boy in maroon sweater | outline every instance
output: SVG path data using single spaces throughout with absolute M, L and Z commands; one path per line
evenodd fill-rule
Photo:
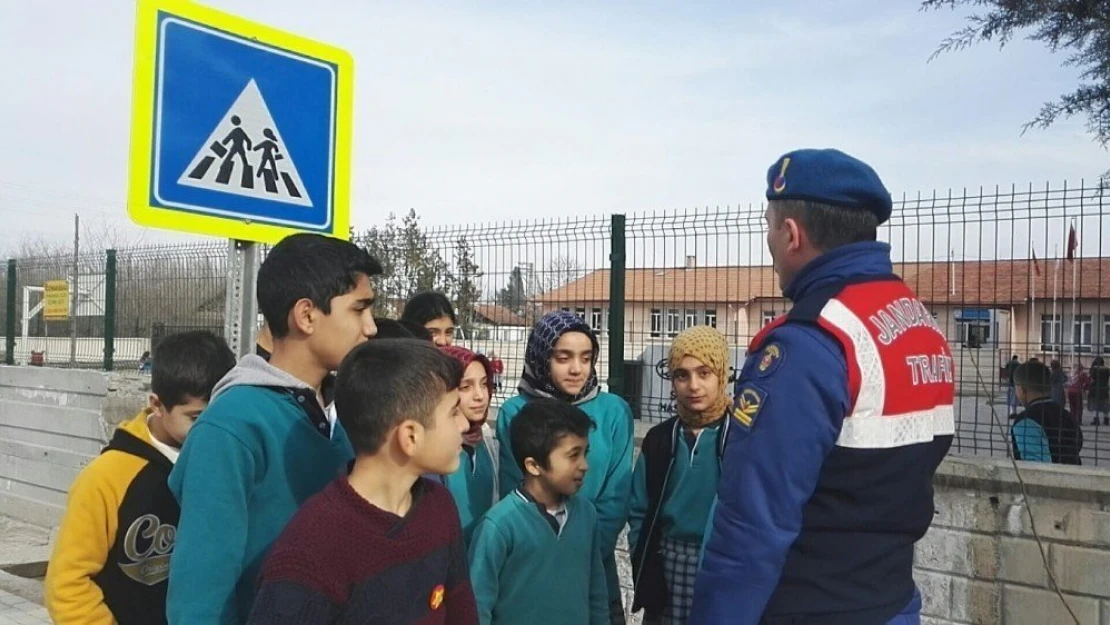
M 354 349 L 339 368 L 334 399 L 339 418 L 357 455 L 351 470 L 303 505 L 280 537 L 265 562 L 249 624 L 476 625 L 478 621 L 457 508 L 445 487 L 421 474 L 449 474 L 456 470 L 467 420 L 460 410 L 458 387 L 462 372 L 461 363 L 439 352 L 433 344 L 412 339 L 373 340 Z

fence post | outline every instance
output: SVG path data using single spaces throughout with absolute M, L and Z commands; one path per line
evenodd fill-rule
M 609 376 L 607 381 L 610 392 L 620 396 L 624 396 L 625 386 L 624 355 L 625 283 L 626 253 L 625 214 L 612 214 L 611 220 L 610 286 L 608 331 L 609 335 Z
M 106 253 L 104 324 L 103 332 L 104 342 L 103 367 L 105 371 L 112 371 L 114 367 L 114 350 L 116 319 L 116 288 L 117 266 L 116 250 L 110 248 Z
M 6 346 L 5 365 L 15 365 L 16 327 L 17 272 L 17 261 L 9 258 L 7 268 L 7 288 L 6 311 Z

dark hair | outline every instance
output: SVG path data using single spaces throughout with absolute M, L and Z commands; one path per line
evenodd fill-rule
M 1102 356 L 1097 356 L 1092 360 L 1091 367 L 1102 367 L 1106 364 Z
M 775 200 L 769 205 L 773 208 L 776 225 L 781 224 L 784 219 L 789 218 L 795 219 L 807 233 L 814 246 L 823 251 L 827 251 L 852 243 L 877 240 L 878 217 L 870 211 L 841 207 L 805 200 Z
M 377 328 L 377 332 L 372 339 L 417 338 L 412 333 L 405 325 L 398 321 L 393 319 L 375 317 L 374 321 Z
M 405 319 L 401 319 L 397 322 L 409 331 L 412 335 L 415 338 L 431 342 L 433 338 L 432 334 L 423 324 L 419 324 Z
M 1017 367 L 1014 373 L 1015 385 L 1024 388 L 1028 391 L 1037 395 L 1050 395 L 1052 386 L 1051 375 L 1048 367 L 1040 362 L 1031 360 Z
M 381 448 L 389 431 L 404 420 L 413 419 L 427 427 L 432 427 L 434 409 L 445 393 L 458 388 L 463 372 L 460 362 L 442 353 L 431 343 L 414 339 L 374 339 L 358 346 L 345 358 L 338 371 L 335 390 L 335 404 L 338 417 L 357 454 L 374 454 Z
M 1050 363 L 1050 367 L 1053 371 L 1057 371 L 1062 369 L 1062 365 L 1058 359 L 1053 359 Z
M 454 308 L 449 300 L 444 294 L 434 291 L 427 291 L 415 295 L 406 302 L 401 317 L 401 321 L 407 321 L 422 326 L 431 321 L 446 316 L 450 318 L 454 324 L 458 323 Z
M 591 418 L 580 409 L 569 403 L 555 399 L 540 398 L 529 400 L 512 421 L 509 430 L 512 452 L 519 467 L 524 470 L 525 460 L 530 457 L 544 468 L 549 468 L 550 455 L 561 439 L 569 435 L 574 435 L 587 438 L 594 424 Z
M 192 398 L 208 400 L 216 383 L 221 379 L 235 366 L 236 358 L 223 338 L 208 331 L 199 330 L 171 334 L 161 339 L 154 348 L 151 360 L 151 392 L 156 395 L 167 410 L 185 403 Z
M 257 288 L 258 305 L 274 338 L 283 338 L 289 334 L 288 315 L 298 300 L 308 299 L 325 314 L 330 314 L 331 299 L 347 294 L 355 288 L 361 275 L 374 276 L 383 272 L 380 263 L 362 248 L 348 241 L 311 233 L 298 233 L 286 237 L 270 250 L 258 271 Z

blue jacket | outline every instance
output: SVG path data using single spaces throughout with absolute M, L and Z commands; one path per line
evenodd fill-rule
M 696 584 L 690 625 L 755 625 L 778 615 L 797 623 L 883 623 L 913 598 L 912 546 L 932 518 L 931 476 L 951 439 L 894 450 L 842 449 L 836 446 L 845 416 L 851 411 L 847 362 L 838 340 L 815 324 L 791 322 L 776 326 L 757 351 L 746 360 L 736 385 L 733 424 L 728 435 L 718 496 Z M 863 281 L 893 274 L 888 245 L 870 241 L 841 247 L 810 262 L 783 291 L 799 311 L 849 280 Z M 876 562 L 894 569 L 888 582 L 872 580 Z M 887 525 L 891 502 L 904 503 L 907 511 Z M 924 476 L 910 484 L 896 483 L 906 470 Z M 898 488 L 911 493 L 905 497 L 882 490 Z M 860 476 L 877 465 L 880 470 Z

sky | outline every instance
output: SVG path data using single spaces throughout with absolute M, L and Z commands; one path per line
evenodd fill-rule
M 351 219 L 358 229 L 383 222 L 387 214 L 414 208 L 426 224 L 449 224 L 752 204 L 762 199 L 765 169 L 782 153 L 800 147 L 837 147 L 871 162 L 895 195 L 953 188 L 1089 180 L 1110 168 L 1110 156 L 1085 133 L 1081 118 L 1022 135 L 1022 126 L 1044 103 L 1077 85 L 1077 71 L 1038 44 L 1017 40 L 1003 49 L 990 43 L 927 61 L 941 39 L 963 25 L 966 12 L 920 12 L 916 1 L 804 0 L 776 3 L 702 2 L 374 2 L 362 0 L 209 0 L 214 7 L 347 49 L 356 60 Z M 73 213 L 122 242 L 157 242 L 189 238 L 130 225 L 125 208 L 134 32 L 134 3 L 128 0 L 52 2 L 0 1 L 0 218 L 0 253 L 28 240 L 71 241 Z

